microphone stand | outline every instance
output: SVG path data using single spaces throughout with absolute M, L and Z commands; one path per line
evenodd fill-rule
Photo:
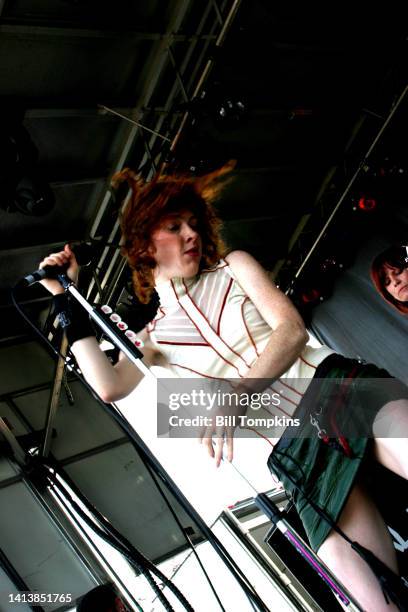
M 87 311 L 89 315 L 117 347 L 127 356 L 130 361 L 136 365 L 143 374 L 156 379 L 149 367 L 143 361 L 143 353 L 137 347 L 132 340 L 125 335 L 124 331 L 118 330 L 117 326 L 102 309 L 104 307 L 93 306 L 83 297 L 76 287 L 74 283 L 66 274 L 62 273 L 57 275 L 58 279 L 65 291 L 70 293 L 81 305 Z
M 221 559 L 227 567 L 251 602 L 260 612 L 270 612 L 270 610 L 246 581 L 241 576 L 240 571 L 226 549 L 183 494 L 135 431 L 126 421 L 119 409 L 113 404 L 111 415 L 122 427 L 133 441 L 139 452 L 141 457 L 167 486 L 169 490 L 175 497 L 183 509 L 198 527 L 211 544 Z M 103 311 L 103 306 L 93 306 L 80 294 L 73 281 L 63 272 L 56 276 L 65 291 L 70 293 L 88 313 L 95 322 L 118 348 L 139 368 L 142 373 L 152 377 L 156 380 L 156 376 L 142 360 L 143 354 L 131 340 L 122 331 L 118 330 L 116 324 L 109 318 L 109 314 Z M 290 592 L 285 589 L 282 594 L 293 603 L 297 602 Z

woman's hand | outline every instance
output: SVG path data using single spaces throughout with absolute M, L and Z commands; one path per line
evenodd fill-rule
M 211 458 L 214 458 L 217 467 L 219 467 L 223 458 L 224 447 L 226 447 L 226 459 L 231 463 L 233 459 L 233 442 L 235 429 L 240 426 L 240 417 L 244 415 L 247 407 L 240 405 L 239 394 L 231 394 L 230 389 L 227 397 L 229 402 L 210 411 L 209 416 L 211 419 L 211 425 L 202 428 L 199 434 L 199 441 L 207 451 Z
M 230 463 L 233 459 L 233 441 L 235 426 L 213 424 L 211 427 L 207 427 L 200 433 L 199 441 L 206 449 L 211 458 L 215 458 L 216 467 L 219 467 L 223 458 L 224 445 L 226 446 L 227 452 L 227 459 Z M 215 421 L 215 416 L 222 418 L 225 416 L 225 411 L 217 411 L 216 415 L 212 415 Z
M 68 244 L 66 244 L 63 251 L 57 253 L 53 253 L 43 259 L 39 266 L 40 270 L 46 266 L 59 266 L 61 267 L 66 266 L 66 273 L 69 278 L 75 282 L 76 282 L 78 275 L 79 267 L 74 254 Z M 54 295 L 65 292 L 59 281 L 52 279 L 45 279 L 39 282 L 52 294 Z

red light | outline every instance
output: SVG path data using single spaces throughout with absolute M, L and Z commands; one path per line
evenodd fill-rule
M 375 209 L 377 205 L 377 201 L 373 198 L 363 196 L 359 199 L 358 203 L 358 207 L 360 210 L 367 211 L 371 211 Z
M 305 304 L 311 304 L 320 301 L 322 298 L 321 292 L 317 289 L 315 288 L 311 288 L 302 292 L 301 297 L 302 302 Z

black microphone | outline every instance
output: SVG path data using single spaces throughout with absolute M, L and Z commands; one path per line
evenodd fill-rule
M 74 242 L 70 243 L 70 247 L 75 256 L 77 262 L 80 267 L 85 267 L 90 265 L 98 254 L 98 245 L 93 243 L 87 242 Z
M 59 266 L 45 266 L 44 268 L 35 270 L 35 271 L 27 275 L 20 280 L 18 284 L 24 287 L 29 287 L 35 283 L 47 278 L 50 279 L 57 279 L 59 274 L 63 274 L 67 271 L 67 266 Z
M 51 279 L 57 279 L 60 274 L 64 274 L 66 271 L 68 266 L 46 266 L 42 269 L 38 269 L 22 278 L 18 284 L 22 287 L 28 287 L 46 278 Z M 91 263 L 96 253 L 96 247 L 86 242 L 78 242 L 70 245 L 71 249 L 75 255 L 77 261 L 80 266 L 86 266 Z

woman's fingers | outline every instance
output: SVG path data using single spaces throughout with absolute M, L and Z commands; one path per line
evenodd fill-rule
M 219 467 L 223 458 L 224 439 L 223 435 L 219 435 L 216 437 L 215 446 L 215 457 L 214 455 L 215 463 L 217 468 Z
M 199 437 L 199 441 L 206 449 L 210 457 L 215 459 L 216 467 L 219 467 L 223 458 L 224 445 L 226 446 L 227 454 L 227 460 L 231 462 L 233 459 L 233 442 L 234 428 L 230 427 L 225 427 L 216 428 L 208 427 L 200 431 Z
M 62 252 L 58 253 L 51 254 L 45 258 L 43 260 L 39 265 L 40 269 L 48 265 L 57 265 L 62 266 L 67 264 L 69 260 L 66 255 Z
M 215 459 L 216 463 L 216 467 L 219 467 L 223 458 L 224 450 L 226 446 L 227 455 L 227 459 L 230 463 L 233 458 L 233 444 L 234 428 L 230 427 L 223 427 L 216 431 Z
M 54 266 L 65 267 L 67 276 L 76 282 L 78 274 L 78 265 L 76 261 L 75 256 L 68 243 L 61 252 L 52 253 L 43 259 L 39 265 L 39 268 L 42 269 L 47 266 Z M 62 293 L 63 289 L 59 281 L 51 279 L 42 279 L 40 282 L 45 288 L 53 294 Z
M 204 429 L 203 434 L 199 441 L 204 447 L 207 451 L 210 457 L 213 458 L 214 456 L 214 451 L 212 437 L 214 432 L 212 427 L 208 427 Z
M 233 458 L 233 446 L 234 432 L 234 428 L 230 427 L 226 427 L 226 437 L 227 457 L 228 462 L 232 462 Z

